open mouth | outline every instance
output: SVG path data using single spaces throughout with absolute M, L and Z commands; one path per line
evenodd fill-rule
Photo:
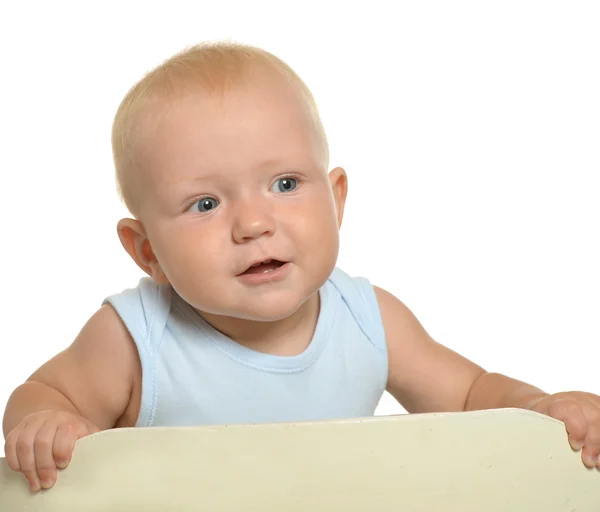
M 270 259 L 251 265 L 246 271 L 239 275 L 254 274 L 261 274 L 271 272 L 279 268 L 286 263 L 278 260 Z

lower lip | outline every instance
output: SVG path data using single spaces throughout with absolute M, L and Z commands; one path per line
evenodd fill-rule
M 241 274 L 237 276 L 244 284 L 255 285 L 269 283 L 279 281 L 285 278 L 289 274 L 290 268 L 290 263 L 286 262 L 281 266 L 274 270 L 268 272 L 249 274 Z

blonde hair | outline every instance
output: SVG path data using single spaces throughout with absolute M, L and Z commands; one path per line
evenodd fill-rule
M 128 91 L 117 110 L 112 127 L 112 147 L 118 193 L 129 210 L 135 216 L 137 212 L 137 206 L 133 191 L 135 184 L 135 148 L 142 135 L 158 123 L 161 115 L 165 115 L 168 110 L 165 100 L 176 99 L 191 89 L 200 87 L 204 91 L 223 95 L 229 87 L 240 85 L 253 65 L 262 64 L 282 74 L 299 92 L 308 109 L 310 119 L 323 153 L 324 164 L 328 167 L 329 151 L 327 139 L 313 95 L 302 79 L 281 59 L 262 49 L 244 44 L 225 42 L 199 44 L 176 54 L 148 73 Z M 159 109 L 147 109 L 155 104 Z

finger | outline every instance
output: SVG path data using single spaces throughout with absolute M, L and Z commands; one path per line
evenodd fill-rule
M 53 456 L 57 466 L 62 469 L 67 467 L 71 460 L 76 441 L 80 438 L 85 436 L 90 433 L 87 425 L 77 421 L 72 421 L 60 425 L 57 430 L 54 443 Z
M 582 459 L 587 467 L 600 467 L 600 408 L 591 402 L 583 405 L 583 410 L 588 422 L 588 429 L 582 453 Z
M 16 444 L 22 429 L 21 430 L 20 426 L 15 428 L 6 436 L 4 451 L 5 449 L 5 457 L 8 465 L 11 470 L 15 471 L 20 472 L 21 470 L 19 461 L 17 453 Z
M 581 406 L 576 402 L 568 400 L 563 400 L 552 403 L 549 408 L 548 414 L 554 418 L 564 422 L 568 434 L 568 438 L 571 446 L 574 450 L 579 451 L 584 445 L 588 429 L 588 423 Z
M 37 473 L 39 478 L 41 487 L 47 489 L 52 487 L 56 481 L 57 475 L 56 464 L 53 455 L 53 449 L 57 426 L 56 422 L 52 421 L 47 421 L 41 426 L 36 435 L 34 442 L 34 449 Z
M 37 433 L 42 424 L 41 420 L 33 420 L 24 426 L 16 442 L 16 449 L 20 470 L 28 481 L 33 492 L 40 490 L 40 484 L 36 469 L 36 463 L 34 449 L 34 441 Z

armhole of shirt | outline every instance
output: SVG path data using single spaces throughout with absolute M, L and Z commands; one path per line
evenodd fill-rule
M 142 393 L 139 413 L 136 426 L 151 426 L 154 421 L 157 397 L 156 360 L 164 334 L 170 309 L 171 291 L 168 286 L 159 286 L 149 278 L 142 278 L 137 286 L 107 297 L 102 304 L 110 304 L 116 311 L 128 330 L 137 348 L 142 370 Z
M 387 344 L 383 321 L 377 297 L 373 285 L 366 277 L 352 277 L 337 267 L 330 277 L 330 282 L 336 287 L 357 323 L 380 357 L 383 389 L 387 388 L 388 370 L 388 357 Z

